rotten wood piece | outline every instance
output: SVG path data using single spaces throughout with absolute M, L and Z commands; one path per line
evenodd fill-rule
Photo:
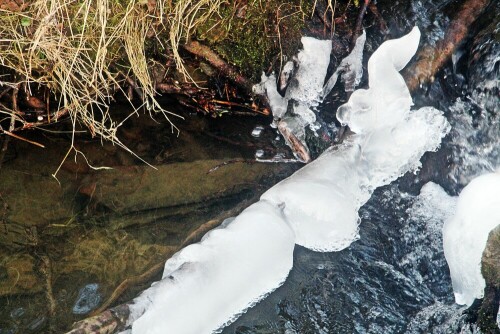
M 417 62 L 412 66 L 404 71 L 403 75 L 410 90 L 413 91 L 421 85 L 429 82 L 433 82 L 436 74 L 451 57 L 453 53 L 461 42 L 467 37 L 471 24 L 476 20 L 489 4 L 491 0 L 466 0 L 457 14 L 450 24 L 443 39 L 437 42 L 435 47 L 429 46 L 422 49 L 417 55 Z
M 252 90 L 252 83 L 248 79 L 243 76 L 233 67 L 226 62 L 218 55 L 214 52 L 208 47 L 196 41 L 191 41 L 183 45 L 183 48 L 190 53 L 205 60 L 219 71 L 223 75 L 235 84 L 246 91 L 246 92 L 251 94 Z
M 280 121 L 278 124 L 278 129 L 281 134 L 287 143 L 292 149 L 292 150 L 303 163 L 310 163 L 311 159 L 310 155 L 307 149 L 302 143 L 289 129 L 284 121 Z
M 129 304 L 123 304 L 112 308 L 98 315 L 85 319 L 74 324 L 73 329 L 66 334 L 110 334 L 125 330 L 126 323 L 130 315 Z

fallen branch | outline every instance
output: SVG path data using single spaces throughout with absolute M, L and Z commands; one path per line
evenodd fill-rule
M 351 43 L 350 48 L 352 50 L 356 44 L 356 41 L 362 31 L 362 26 L 363 20 L 367 10 L 369 3 L 370 5 L 370 0 L 364 0 L 357 18 L 356 24 L 353 35 L 351 39 Z
M 237 70 L 227 63 L 218 55 L 214 52 L 208 47 L 196 41 L 191 41 L 182 46 L 185 50 L 194 55 L 202 58 L 208 62 L 220 72 L 221 74 L 244 90 L 248 93 L 252 93 L 252 83 L 246 78 L 240 74 Z
M 450 24 L 443 39 L 437 42 L 435 47 L 429 46 L 422 49 L 417 55 L 417 62 L 412 66 L 404 71 L 403 75 L 411 92 L 416 89 L 421 85 L 428 82 L 433 82 L 436 74 L 449 59 L 459 44 L 467 37 L 470 26 L 479 16 L 489 4 L 491 0 L 466 0 L 460 10 Z

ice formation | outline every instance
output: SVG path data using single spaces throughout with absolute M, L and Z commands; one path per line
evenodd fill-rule
M 319 40 L 309 37 L 302 37 L 301 41 L 303 48 L 295 59 L 298 67 L 296 70 L 293 62 L 288 62 L 284 67 L 281 77 L 281 82 L 285 82 L 290 75 L 295 71 L 294 75 L 288 83 L 287 89 L 284 98 L 278 92 L 275 74 L 271 74 L 269 77 L 263 74 L 260 83 L 254 86 L 255 93 L 267 96 L 275 121 L 280 123 L 280 131 L 287 131 L 295 136 L 301 143 L 303 147 L 307 150 L 307 146 L 305 142 L 305 127 L 316 123 L 316 116 L 312 109 L 320 103 L 324 80 L 326 76 L 329 63 L 332 45 L 330 40 Z M 296 158 L 306 161 L 300 155 L 296 154 Z M 287 141 L 288 146 L 293 147 L 293 143 Z
M 415 27 L 411 33 L 397 40 L 386 42 L 374 54 L 369 64 L 370 89 L 354 92 L 349 102 L 338 112 L 342 120 L 358 132 L 349 138 L 339 147 L 328 150 L 317 159 L 263 194 L 260 201 L 250 207 L 232 221 L 207 234 L 200 243 L 188 246 L 166 262 L 163 279 L 135 299 L 130 318 L 133 333 L 210 333 L 227 324 L 283 282 L 292 266 L 294 243 L 319 251 L 333 251 L 345 248 L 358 237 L 358 210 L 369 198 L 374 189 L 390 182 L 406 172 L 418 168 L 420 157 L 427 151 L 436 149 L 450 127 L 438 110 L 429 107 L 410 112 L 411 96 L 398 71 L 410 60 L 418 45 L 420 33 Z M 275 78 L 267 78 L 259 87 L 266 90 L 274 115 L 287 111 L 281 99 L 292 99 L 305 109 L 317 103 L 328 64 L 326 58 L 317 59 L 332 45 L 309 38 L 303 38 L 304 50 L 298 55 L 300 65 L 295 77 L 299 81 L 290 83 L 285 98 L 277 93 Z M 316 78 L 319 70 L 323 78 Z M 365 117 L 373 122 L 363 121 Z
M 359 84 L 361 80 L 363 72 L 362 62 L 364 46 L 366 41 L 366 33 L 365 30 L 356 40 L 355 46 L 349 55 L 341 61 L 341 63 L 325 84 L 321 97 L 323 98 L 327 96 L 336 84 L 339 74 L 344 84 L 345 90 L 349 92 L 353 91 Z
M 297 244 L 318 251 L 336 251 L 349 246 L 358 234 L 358 210 L 369 198 L 373 190 L 394 180 L 409 170 L 416 170 L 420 165 L 419 159 L 425 152 L 437 149 L 443 136 L 449 131 L 449 125 L 441 112 L 428 106 L 411 112 L 412 99 L 408 89 L 398 71 L 406 65 L 416 51 L 420 35 L 418 28 L 414 28 L 411 33 L 399 39 L 386 42 L 373 54 L 368 63 L 370 88 L 355 91 L 347 103 L 338 109 L 337 118 L 356 132 L 338 148 L 327 150 L 316 160 L 266 192 L 262 198 L 284 207 L 283 211 L 287 220 L 295 231 Z
M 470 306 L 476 298 L 482 298 L 485 285 L 485 281 L 481 273 L 481 258 L 487 242 L 489 232 L 500 223 L 500 169 L 495 173 L 491 173 L 480 176 L 471 181 L 463 190 L 458 199 L 456 212 L 453 218 L 445 222 L 443 229 L 443 243 L 445 256 L 449 266 L 456 303 Z
M 254 86 L 254 93 L 266 96 L 272 109 L 275 126 L 279 122 L 278 128 L 283 132 L 291 133 L 299 140 L 304 150 L 308 150 L 305 140 L 305 128 L 309 126 L 314 132 L 319 126 L 316 122 L 316 117 L 314 109 L 329 93 L 336 83 L 340 74 L 344 83 L 346 91 L 353 91 L 360 82 L 363 72 L 362 62 L 364 45 L 366 40 L 366 34 L 364 30 L 362 35 L 357 38 L 355 46 L 349 55 L 344 59 L 324 86 L 324 82 L 329 64 L 332 45 L 330 40 L 319 40 L 309 37 L 302 37 L 303 49 L 293 61 L 288 61 L 284 66 L 280 76 L 279 84 L 281 90 L 287 88 L 284 98 L 278 92 L 275 74 L 268 76 L 262 74 L 261 83 Z M 287 145 L 291 147 L 296 157 L 303 162 L 308 162 L 303 155 L 295 151 L 293 142 L 289 142 L 288 136 L 284 135 Z
M 275 120 L 284 118 L 290 101 L 300 105 L 292 114 L 288 113 L 288 117 L 297 116 L 309 124 L 315 121 L 315 115 L 309 108 L 319 104 L 324 81 L 330 60 L 330 55 L 332 46 L 330 40 L 320 40 L 310 37 L 302 37 L 301 41 L 304 49 L 299 52 L 296 60 L 298 68 L 295 72 L 294 77 L 290 80 L 284 98 L 278 93 L 276 81 L 276 77 L 273 73 L 269 76 L 262 74 L 261 82 L 253 87 L 255 94 L 267 95 Z M 286 76 L 290 76 L 294 67 L 293 62 L 288 62 L 285 66 Z
M 191 333 L 195 334 L 210 333 L 230 322 L 237 316 L 284 282 L 293 264 L 294 234 L 282 216 L 281 209 L 265 201 L 260 201 L 245 210 L 226 226 L 214 230 L 206 234 L 200 243 L 191 245 L 178 252 L 166 262 L 162 280 L 158 282 L 136 299 L 129 321 L 133 321 L 132 333 L 148 334 L 159 333 Z

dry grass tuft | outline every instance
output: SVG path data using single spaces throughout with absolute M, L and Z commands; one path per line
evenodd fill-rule
M 167 25 L 169 28 L 169 39 L 173 53 L 174 59 L 178 69 L 182 74 L 194 82 L 184 67 L 182 58 L 178 52 L 181 42 L 188 41 L 190 37 L 194 32 L 196 27 L 206 22 L 212 15 L 217 14 L 221 5 L 229 3 L 227 0 L 178 0 L 173 4 L 167 5 Z
M 169 31 L 172 50 L 179 69 L 186 74 L 178 50 L 180 43 L 188 39 L 195 26 L 217 11 L 223 0 L 179 0 L 175 1 L 153 0 L 34 0 L 21 10 L 0 9 L 0 92 L 7 87 L 31 87 L 46 86 L 59 103 L 52 118 L 68 113 L 75 128 L 78 123 L 87 127 L 91 134 L 113 142 L 126 149 L 116 136 L 117 130 L 124 121 L 118 123 L 113 120 L 109 108 L 115 93 L 120 90 L 127 76 L 135 78 L 143 105 L 151 112 L 162 112 L 172 125 L 172 131 L 177 130 L 169 117 L 173 114 L 161 108 L 155 98 L 156 93 L 154 83 L 148 70 L 148 60 L 145 53 L 145 41 L 159 31 Z M 22 116 L 0 103 L 0 112 L 24 124 Z M 70 151 L 75 148 L 72 142 Z

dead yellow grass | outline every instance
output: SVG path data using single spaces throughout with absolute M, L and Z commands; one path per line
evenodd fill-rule
M 148 70 L 148 60 L 145 53 L 145 43 L 152 32 L 165 31 L 169 31 L 169 40 L 175 60 L 180 71 L 186 74 L 178 50 L 181 43 L 188 39 L 194 28 L 215 12 L 224 0 L 158 0 L 154 1 L 134 0 L 35 0 L 20 11 L 0 9 L 0 68 L 5 75 L 0 77 L 0 91 L 6 87 L 31 87 L 42 85 L 49 88 L 56 97 L 59 104 L 56 109 L 69 114 L 75 128 L 78 122 L 88 128 L 91 134 L 113 142 L 125 148 L 116 136 L 117 130 L 125 121 L 116 122 L 108 109 L 116 91 L 122 89 L 126 77 L 133 77 L 141 93 L 142 105 L 151 112 L 161 112 L 172 125 L 172 131 L 177 130 L 170 118 L 173 114 L 161 108 L 155 98 L 156 93 L 154 83 Z M 0 113 L 7 117 L 15 117 L 17 122 L 23 122 L 22 117 L 4 105 L 0 105 Z M 75 150 L 72 142 L 70 151 Z

